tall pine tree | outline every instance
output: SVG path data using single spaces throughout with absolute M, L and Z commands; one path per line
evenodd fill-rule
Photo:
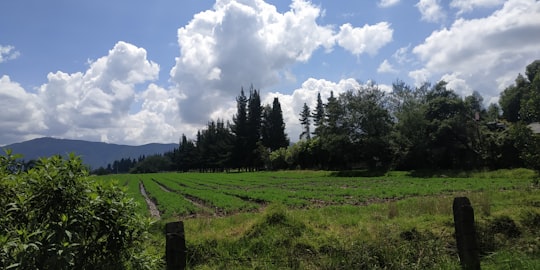
M 252 169 L 257 167 L 262 166 L 261 154 L 258 151 L 258 145 L 257 145 L 261 138 L 261 128 L 262 110 L 259 92 L 251 86 L 250 89 L 250 94 L 247 107 L 247 117 L 246 128 L 247 126 L 246 148 L 247 166 Z
M 311 122 L 310 120 L 311 114 L 310 109 L 306 103 L 304 103 L 302 111 L 300 114 L 300 118 L 299 120 L 302 126 L 303 131 L 302 132 L 299 137 L 300 140 L 305 139 L 309 140 L 311 137 L 310 126 Z
M 247 163 L 247 159 L 246 155 L 248 151 L 247 148 L 248 128 L 247 107 L 248 100 L 246 97 L 242 87 L 240 95 L 236 98 L 237 104 L 237 112 L 233 119 L 233 123 L 231 126 L 231 130 L 234 137 L 234 148 L 232 152 L 232 158 L 231 160 L 233 167 L 240 168 L 246 167 Z
M 289 140 L 285 132 L 285 124 L 283 118 L 280 102 L 276 96 L 273 101 L 272 107 L 267 106 L 265 110 L 264 125 L 263 123 L 264 128 L 263 141 L 264 146 L 268 148 L 273 151 L 283 147 L 287 147 L 289 144 Z
M 317 101 L 315 111 L 314 111 L 312 116 L 315 129 L 314 130 L 313 135 L 316 136 L 320 136 L 324 127 L 325 113 L 325 106 L 322 100 L 320 93 L 318 93 L 317 97 Z

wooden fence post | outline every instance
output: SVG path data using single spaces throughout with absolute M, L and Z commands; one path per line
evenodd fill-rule
M 166 270 L 184 270 L 186 267 L 186 256 L 187 248 L 186 250 L 184 227 L 182 220 L 177 222 L 173 222 L 165 224 L 166 244 Z
M 459 256 L 462 268 L 468 270 L 480 270 L 480 263 L 477 244 L 476 241 L 476 233 L 474 223 L 474 212 L 468 197 L 456 197 L 453 202 L 453 211 L 455 226 L 455 234 Z

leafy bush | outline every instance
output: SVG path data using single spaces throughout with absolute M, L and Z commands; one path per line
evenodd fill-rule
M 135 214 L 136 204 L 125 195 L 124 191 L 113 185 L 104 185 L 91 181 L 80 159 L 72 155 L 66 160 L 58 156 L 40 160 L 35 168 L 23 172 L 17 164 L 16 158 L 8 151 L 6 156 L 0 156 L 0 240 L 0 269 L 22 269 L 148 269 L 157 267 L 159 259 L 143 251 L 149 221 Z

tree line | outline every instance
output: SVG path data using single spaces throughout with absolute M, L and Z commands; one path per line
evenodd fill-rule
M 316 105 L 312 108 L 304 103 L 299 118 L 302 129 L 298 142 L 289 145 L 279 99 L 275 98 L 272 104 L 261 105 L 259 92 L 251 86 L 247 97 L 242 89 L 236 98 L 237 110 L 231 121 L 213 120 L 191 140 L 182 134 L 178 148 L 159 157 L 154 164 L 161 164 L 160 170 L 193 171 L 215 171 L 277 169 L 309 169 L 342 170 L 359 168 L 373 170 L 464 170 L 524 167 L 540 170 L 540 137 L 534 134 L 528 125 L 540 121 L 540 59 L 526 66 L 525 76 L 519 74 L 514 83 L 501 92 L 499 104 L 490 104 L 486 109 L 481 95 L 477 91 L 462 98 L 443 81 L 434 84 L 426 83 L 418 87 L 410 86 L 399 80 L 393 83 L 391 93 L 384 92 L 373 82 L 337 95 L 333 93 L 324 101 L 318 93 Z M 140 165 L 138 172 L 153 171 Z

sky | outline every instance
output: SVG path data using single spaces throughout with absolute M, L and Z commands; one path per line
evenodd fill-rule
M 271 104 L 275 97 L 279 97 L 289 139 L 296 141 L 300 132 L 299 115 L 304 102 L 313 109 L 319 92 L 325 101 L 332 91 L 336 95 L 374 81 L 383 91 L 391 91 L 392 82 L 401 80 L 412 86 L 443 80 L 458 94 L 466 96 L 477 90 L 484 98 L 485 105 L 497 102 L 500 92 L 513 83 L 518 73 L 524 73 L 526 65 L 540 58 L 540 2 L 535 0 L 397 0 L 359 1 L 341 0 L 293 1 L 233 0 L 114 0 L 73 1 L 67 0 L 18 0 L 0 1 L 0 146 L 45 136 L 133 145 L 178 142 L 182 133 L 191 138 L 211 120 L 230 120 L 236 111 L 236 98 L 242 88 L 248 92 L 251 86 L 260 91 L 263 104 Z

